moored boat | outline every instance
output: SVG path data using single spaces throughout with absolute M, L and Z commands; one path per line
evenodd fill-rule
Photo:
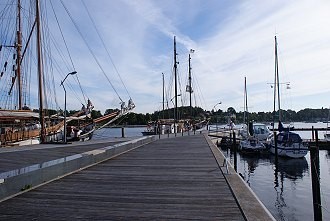
M 304 143 L 299 134 L 287 130 L 283 131 L 280 131 L 276 136 L 277 146 L 277 150 L 278 156 L 280 156 L 292 158 L 300 158 L 304 157 L 307 153 L 308 151 L 308 147 L 307 143 Z M 275 154 L 276 151 L 275 146 L 275 142 L 274 137 L 271 141 L 270 145 L 270 149 L 271 153 Z
M 60 84 L 54 83 L 57 77 L 63 75 L 63 73 L 58 66 L 62 66 L 54 58 L 62 59 L 62 63 L 67 63 L 63 54 L 56 56 L 51 54 L 61 50 L 59 47 L 59 41 L 53 39 L 49 36 L 54 36 L 55 27 L 49 27 L 47 5 L 46 1 L 24 1 L 18 0 L 16 2 L 11 0 L 1 4 L 0 23 L 1 38 L 0 41 L 0 79 L 2 83 L 0 93 L 0 145 L 21 145 L 63 141 L 67 140 L 82 140 L 91 139 L 94 131 L 108 125 L 117 119 L 131 111 L 135 106 L 130 97 L 127 107 L 124 101 L 118 96 L 121 101 L 121 110 L 92 120 L 91 114 L 93 106 L 90 101 L 86 102 L 87 95 L 83 91 L 75 71 L 71 71 Z M 83 104 L 83 109 L 66 117 L 66 92 L 65 85 L 73 89 L 72 85 L 67 82 L 63 83 L 69 75 L 75 75 L 84 99 L 78 98 L 79 102 Z M 65 107 L 62 112 L 57 101 L 56 94 L 55 85 L 62 85 L 65 93 Z M 67 51 L 69 55 L 68 45 L 65 43 L 66 49 L 61 52 Z M 70 70 L 75 68 L 71 59 L 72 67 L 66 67 Z M 64 39 L 62 31 L 60 36 Z M 69 128 L 65 129 L 68 123 Z M 31 100 L 36 103 L 31 104 Z M 36 105 L 36 109 L 31 108 Z M 96 61 L 96 56 L 93 56 Z
M 254 131 L 253 122 L 249 122 L 241 134 L 242 139 L 240 140 L 239 147 L 241 151 L 246 152 L 259 152 L 264 151 L 266 150 L 266 146 L 260 141 L 258 137 L 256 137 Z M 246 78 L 245 76 L 244 87 L 244 121 L 248 123 L 248 112 L 247 97 Z
M 278 129 L 279 133 L 274 137 L 273 135 L 270 139 L 270 149 L 271 153 L 276 154 L 276 149 L 277 147 L 277 152 L 278 156 L 293 158 L 301 158 L 306 155 L 308 151 L 308 147 L 307 143 L 303 143 L 303 142 L 299 134 L 290 131 L 290 127 L 284 129 L 281 119 L 281 113 L 280 102 L 279 93 L 280 95 L 279 88 L 279 77 L 278 68 L 277 45 L 277 39 L 275 35 L 275 71 L 274 94 L 274 113 L 273 126 L 274 128 L 275 116 L 275 105 L 276 97 L 277 95 L 278 103 L 279 118 L 278 121 Z M 276 147 L 275 146 L 275 142 L 277 143 Z

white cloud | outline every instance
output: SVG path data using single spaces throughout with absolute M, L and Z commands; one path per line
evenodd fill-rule
M 272 92 L 268 83 L 272 82 L 274 77 L 274 34 L 278 36 L 279 47 L 280 81 L 291 81 L 292 88 L 289 93 L 292 102 L 291 106 L 284 107 L 298 110 L 307 106 L 319 107 L 329 106 L 326 94 L 330 93 L 327 80 L 330 69 L 328 59 L 330 55 L 330 2 L 323 0 L 312 1 L 308 0 L 297 1 L 263 1 L 259 0 L 249 1 L 159 1 L 153 0 L 135 1 L 131 0 L 117 1 L 94 1 L 84 0 L 95 22 L 117 68 L 130 94 L 137 106 L 136 112 L 152 112 L 158 109 L 162 100 L 162 81 L 161 72 L 165 73 L 166 87 L 169 88 L 173 65 L 173 35 L 177 36 L 179 71 L 182 88 L 187 80 L 187 60 L 190 47 L 196 50 L 192 56 L 193 80 L 198 82 L 199 88 L 195 87 L 195 97 L 205 101 L 196 101 L 206 109 L 210 110 L 217 102 L 222 101 L 221 109 L 225 109 L 231 106 L 238 110 L 242 108 L 244 76 L 247 76 L 248 84 L 249 101 L 252 111 L 267 111 L 272 109 Z M 81 83 L 87 95 L 102 112 L 107 108 L 119 108 L 119 99 L 104 76 L 58 1 L 53 1 L 59 16 L 62 28 Z M 70 1 L 65 3 L 100 63 L 123 100 L 127 102 L 128 96 L 117 75 L 80 1 Z M 63 73 L 55 77 L 55 83 L 60 103 L 63 99 L 63 92 L 58 83 L 70 69 L 58 61 Z M 80 109 L 80 101 L 71 96 L 68 100 L 69 109 Z M 67 80 L 79 89 L 72 79 Z M 51 23 L 52 31 L 56 29 L 54 23 Z M 307 104 L 301 101 L 306 97 Z
M 225 26 L 218 27 L 218 34 L 208 39 L 199 47 L 201 66 L 196 65 L 200 73 L 204 73 L 202 85 L 207 85 L 207 81 L 218 82 L 212 87 L 208 87 L 208 97 L 213 98 L 217 93 L 221 98 L 221 94 L 225 94 L 227 102 L 228 106 L 239 107 L 241 102 L 239 91 L 243 92 L 243 76 L 247 75 L 249 84 L 264 83 L 265 88 L 270 87 L 265 83 L 273 81 L 274 70 L 274 34 L 276 30 L 279 39 L 281 80 L 287 79 L 285 75 L 290 75 L 289 79 L 295 88 L 295 97 L 321 93 L 329 90 L 326 86 L 326 80 L 322 80 L 330 68 L 326 60 L 330 53 L 328 41 L 330 35 L 328 14 L 329 4 L 324 1 L 315 4 L 311 1 L 303 1 L 298 3 L 284 1 L 276 2 L 280 6 L 273 12 L 267 2 L 258 2 L 258 5 L 253 2 L 245 3 L 239 9 L 240 13 L 227 22 Z M 270 100 L 268 108 L 257 104 L 265 104 L 265 99 L 272 99 L 268 95 L 262 98 L 262 94 L 258 94 L 258 99 L 254 99 L 255 110 L 263 110 L 272 108 Z M 255 98 L 252 86 L 249 90 L 251 95 Z M 304 106 L 295 106 L 290 108 L 304 108 Z M 214 103 L 214 98 L 209 100 Z M 286 64 L 283 70 L 283 63 Z

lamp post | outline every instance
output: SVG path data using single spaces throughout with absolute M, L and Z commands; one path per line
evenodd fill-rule
M 216 113 L 216 106 L 222 104 L 221 100 L 219 103 L 215 104 L 213 108 Z M 218 133 L 218 114 L 216 120 L 217 120 L 216 125 L 216 130 Z
M 176 122 L 177 118 L 176 107 L 174 107 L 174 131 L 176 137 Z M 181 96 L 181 94 L 179 94 L 170 99 L 174 106 L 176 105 L 173 103 L 173 99 L 177 97 Z
M 64 86 L 64 82 L 69 75 L 74 75 L 78 72 L 74 71 L 69 73 L 68 73 L 64 79 L 65 80 L 61 81 L 61 85 L 63 86 L 65 96 L 64 99 L 65 97 L 64 102 L 64 137 L 63 142 L 66 143 L 67 143 L 67 138 L 66 131 L 67 133 L 66 117 L 66 90 Z

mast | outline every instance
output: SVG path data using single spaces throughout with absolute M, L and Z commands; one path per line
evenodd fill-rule
M 190 106 L 190 113 L 191 117 L 193 117 L 192 110 L 192 94 L 191 79 L 191 56 L 189 52 L 189 61 L 188 59 L 189 63 L 188 61 L 189 65 L 189 75 L 188 79 L 189 83 L 189 90 Z
M 22 108 L 22 87 L 21 68 L 21 56 L 22 40 L 21 29 L 22 31 L 21 16 L 21 4 L 20 0 L 18 0 L 17 3 L 17 40 L 16 51 L 17 55 L 16 64 L 17 67 L 16 72 L 17 79 L 18 93 L 18 109 L 21 110 Z
M 164 73 L 162 73 L 162 77 L 163 89 L 163 100 L 162 105 L 163 103 L 162 107 L 163 105 L 163 119 L 165 119 L 165 113 L 164 115 L 165 105 L 164 97 L 165 95 L 165 86 L 164 77 Z
M 276 113 L 276 96 L 277 94 L 278 107 L 279 115 L 278 120 L 281 121 L 281 116 L 280 99 L 279 82 L 278 64 L 278 60 L 277 45 L 277 38 L 275 35 L 275 71 L 274 88 L 274 110 L 273 119 L 273 123 L 275 123 Z
M 277 45 L 277 38 L 276 41 L 276 62 L 277 70 L 276 68 L 277 84 L 277 91 L 278 103 L 279 117 L 279 121 L 283 120 L 282 119 L 281 113 L 280 100 L 280 84 L 279 75 L 278 68 L 279 70 L 278 64 L 278 60 Z
M 43 101 L 43 70 L 42 66 L 43 64 L 42 57 L 41 38 L 41 34 L 40 15 L 40 7 L 39 0 L 36 0 L 36 14 L 37 34 L 37 47 L 38 67 L 38 76 L 39 96 L 39 115 L 41 127 L 40 142 L 43 143 L 45 142 L 45 125 L 44 120 Z
M 176 49 L 176 36 L 174 36 L 174 67 L 175 83 L 175 103 L 174 120 L 174 131 L 176 134 L 176 128 L 175 128 L 176 126 L 175 125 L 178 118 L 177 117 L 178 113 L 176 112 L 178 112 L 177 107 L 177 65 L 176 54 L 177 56 Z
M 244 84 L 244 124 L 245 122 L 248 126 L 248 109 L 247 98 L 247 94 L 246 81 L 246 77 L 243 79 L 245 79 Z
M 248 114 L 249 114 L 248 109 L 248 101 L 247 97 L 248 97 L 247 93 L 246 78 L 247 77 L 244 77 L 245 81 L 244 79 L 244 120 L 247 126 L 247 136 L 249 136 L 250 132 Z

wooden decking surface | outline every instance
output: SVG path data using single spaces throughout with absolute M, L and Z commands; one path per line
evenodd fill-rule
M 245 220 L 203 135 L 197 135 L 158 140 L 105 162 L 47 184 L 25 193 L 0 203 L 0 220 L 142 220 Z
M 20 147 L 0 148 L 0 173 L 29 166 L 35 164 L 37 164 L 77 154 L 104 147 L 114 145 L 117 143 L 122 142 L 122 140 L 117 140 L 113 140 L 104 142 L 98 141 L 100 142 L 77 142 L 70 144 L 65 145 L 51 144 L 45 144 L 35 145 L 24 147 Z

